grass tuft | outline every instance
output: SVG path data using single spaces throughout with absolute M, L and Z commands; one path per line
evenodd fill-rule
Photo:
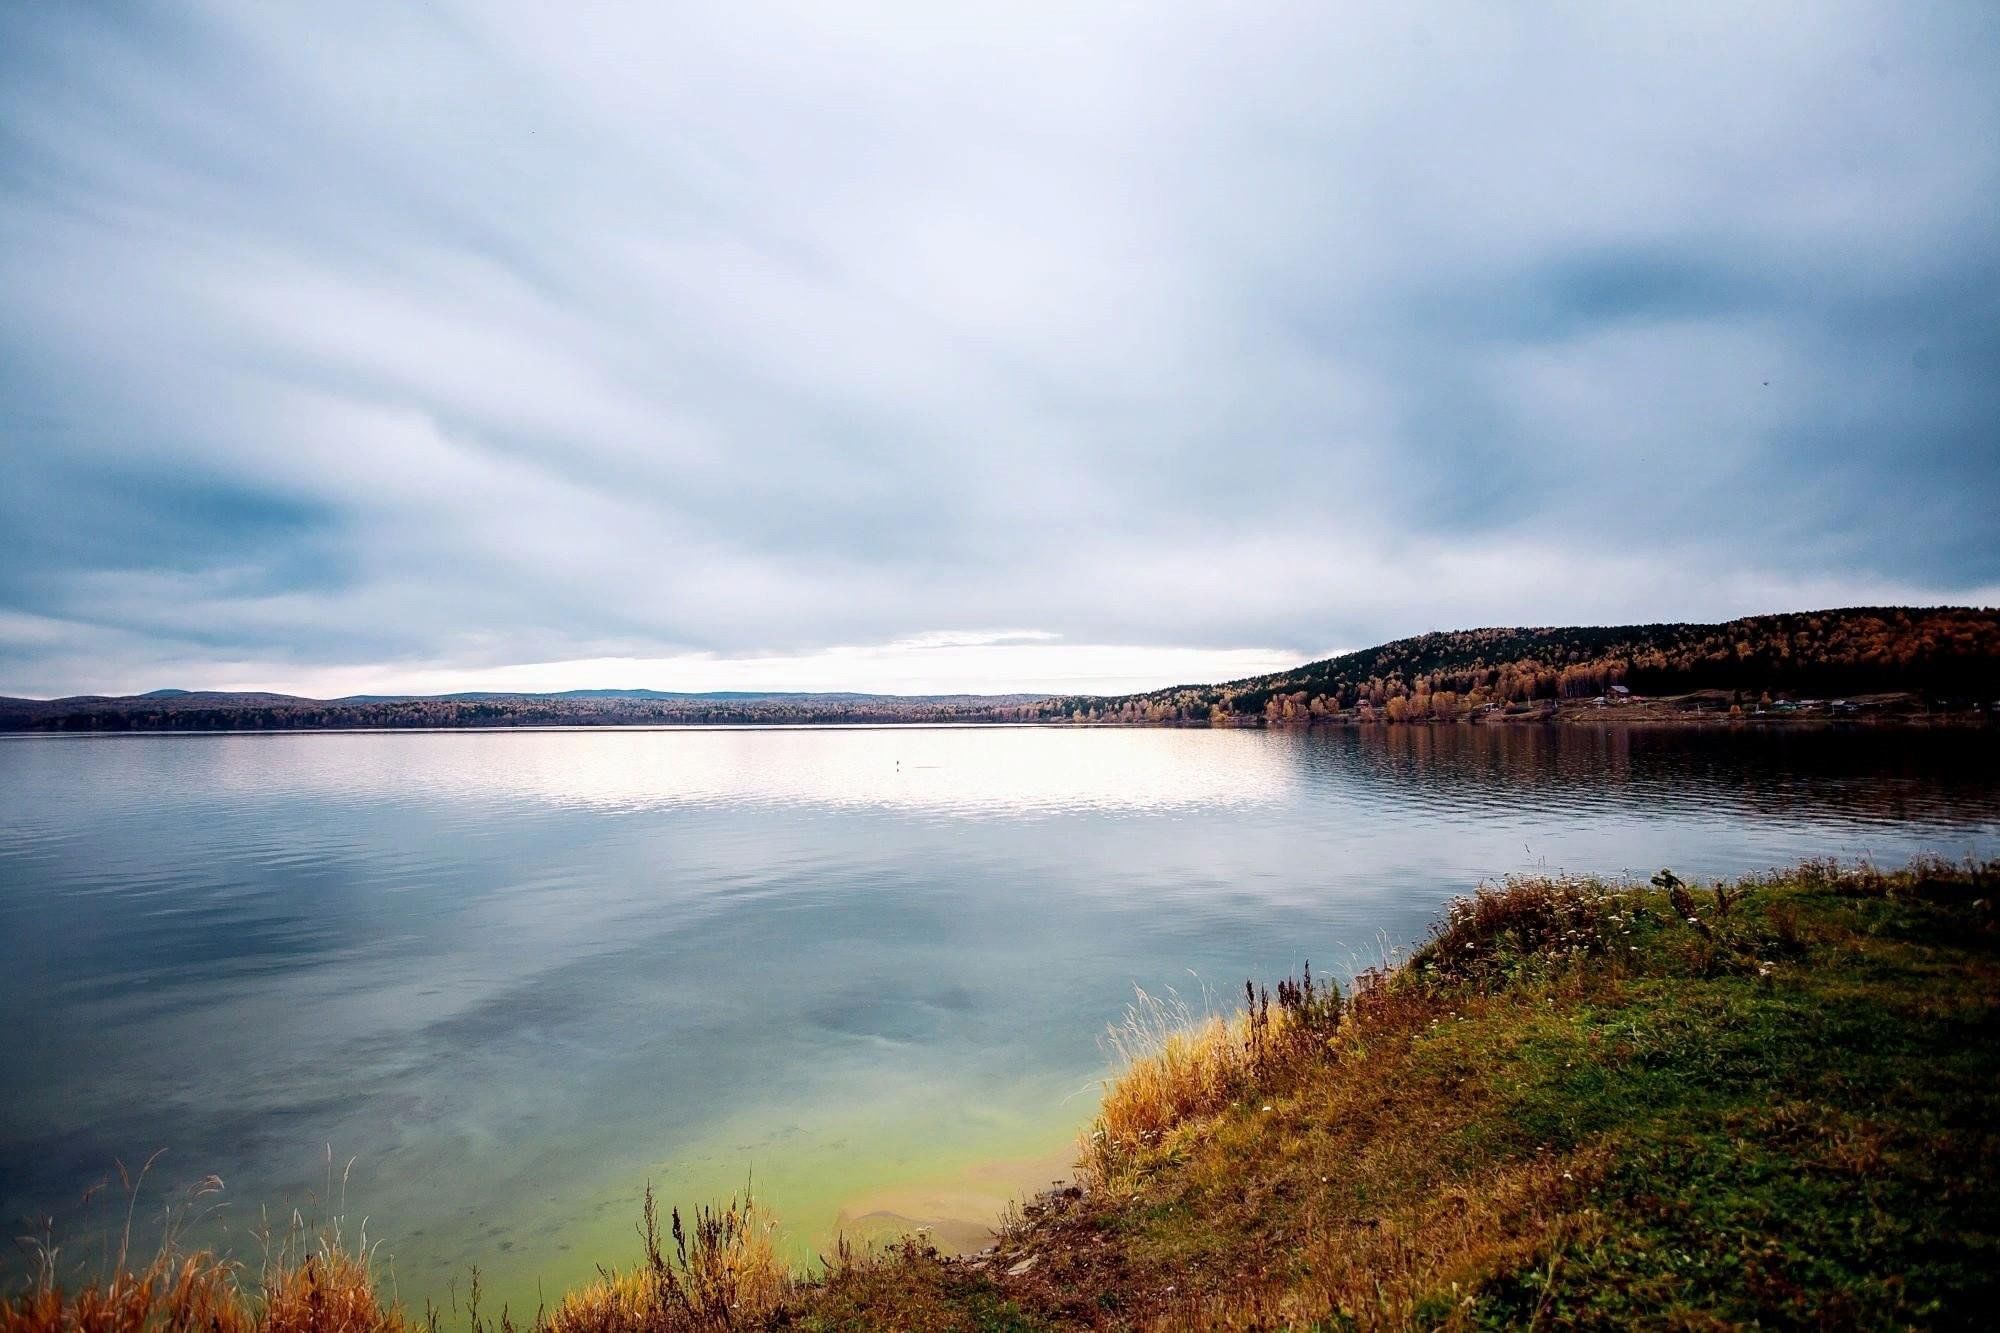
M 1195 1014 L 1177 994 L 1161 999 L 1139 989 L 1123 1020 L 1110 1028 L 1104 1041 L 1115 1062 L 1115 1075 L 1107 1081 L 1098 1116 L 1083 1138 L 1079 1163 L 1088 1176 L 1102 1185 L 1137 1153 L 1161 1145 L 1174 1130 L 1255 1095 L 1261 1085 L 1286 1076 L 1298 1063 L 1332 1059 L 1343 1011 L 1342 995 L 1335 983 L 1313 979 L 1309 961 L 1301 978 L 1286 977 L 1277 984 L 1277 1008 L 1271 1007 L 1272 992 L 1245 981 L 1245 1008 L 1235 1015 Z
M 719 1206 L 698 1207 L 691 1228 L 685 1225 L 678 1209 L 673 1209 L 664 1245 L 655 1199 L 649 1186 L 644 1195 L 642 1229 L 646 1257 L 638 1267 L 624 1272 L 604 1270 L 597 1280 L 566 1295 L 547 1324 L 552 1333 L 663 1333 L 758 1326 L 782 1302 L 792 1287 L 791 1277 L 776 1255 L 771 1236 L 776 1223 L 764 1215 L 748 1194 Z
M 268 1250 L 256 1276 L 247 1278 L 241 1264 L 205 1250 L 182 1252 L 175 1247 L 171 1229 L 152 1259 L 135 1266 L 122 1253 L 105 1274 L 70 1288 L 57 1279 L 53 1250 L 49 1249 L 29 1291 L 0 1305 L 0 1333 L 408 1333 L 409 1322 L 400 1308 L 379 1298 L 365 1247 L 357 1252 L 344 1248 L 336 1228 L 310 1235 L 296 1227 Z

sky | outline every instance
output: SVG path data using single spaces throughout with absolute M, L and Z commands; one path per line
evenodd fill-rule
M 1737 5 L 653 4 L 79 4 L 0 6 L 0 694 L 251 687 L 309 693 L 579 688 L 1116 691 L 1244 675 L 1435 628 L 1695 619 L 1851 604 L 2000 604 L 2000 7 L 1989 3 Z

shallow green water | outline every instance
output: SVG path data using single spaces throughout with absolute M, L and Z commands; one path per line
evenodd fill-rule
M 825 1245 L 838 1218 L 950 1223 L 1043 1180 L 1092 1108 L 1102 1032 L 1138 986 L 1199 996 L 1298 966 L 1342 973 L 1417 937 L 1440 902 L 1482 877 L 1537 868 L 1723 875 L 1822 854 L 2000 851 L 2000 784 L 1991 740 L 1974 735 L 1440 729 L 1349 733 L 894 729 L 367 734 L 0 739 L 0 1068 L 0 1205 L 10 1220 L 52 1215 L 80 1261 L 106 1205 L 76 1203 L 89 1183 L 164 1146 L 141 1212 L 213 1170 L 229 1207 L 207 1223 L 243 1246 L 261 1205 L 325 1211 L 325 1154 L 356 1159 L 344 1198 L 348 1225 L 383 1241 L 405 1298 L 446 1301 L 473 1261 L 517 1308 L 634 1251 L 638 1191 L 650 1179 L 666 1201 L 716 1197 L 752 1178 L 799 1256 Z

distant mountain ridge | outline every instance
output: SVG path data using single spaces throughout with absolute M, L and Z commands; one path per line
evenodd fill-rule
M 165 688 L 134 695 L 76 695 L 44 700 L 0 696 L 0 703 L 42 703 L 46 704 L 172 702 L 189 706 L 232 706 L 247 703 L 291 703 L 311 705 L 338 705 L 435 701 L 636 699 L 723 701 L 788 700 L 866 701 L 879 700 L 961 700 L 1030 701 L 1046 697 L 1030 693 L 998 695 L 943 694 L 939 695 L 901 695 L 840 691 L 718 691 L 690 692 L 643 689 L 579 689 L 563 691 L 465 691 L 434 694 L 363 694 L 321 698 L 262 691 L 220 691 Z
M 1606 721 L 1724 710 L 1788 712 L 1800 696 L 1857 696 L 1879 715 L 1950 712 L 1993 714 L 2000 697 L 2000 611 L 1990 608 L 1861 607 L 1746 617 L 1730 622 L 1475 629 L 1418 635 L 1261 676 L 1119 696 L 947 695 L 906 696 L 847 692 L 674 692 L 645 689 L 598 689 L 543 693 L 478 692 L 313 699 L 280 694 L 163 690 L 132 696 L 79 696 L 48 700 L 0 698 L 0 731 L 241 730 L 551 726 L 1074 722 L 1170 725 L 1296 725 L 1501 720 L 1542 717 L 1634 697 L 1674 697 L 1681 703 L 1606 715 Z
M 0 731 L 182 731 L 642 725 L 823 724 L 1044 720 L 1039 695 L 887 695 L 856 692 L 662 691 L 647 689 L 592 689 L 542 693 L 475 691 L 436 695 L 361 695 L 322 699 L 275 693 L 164 689 L 131 696 L 83 695 L 44 700 L 0 697 Z

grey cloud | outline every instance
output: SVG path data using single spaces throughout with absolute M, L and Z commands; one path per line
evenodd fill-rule
M 1695 5 L 1639 16 L 1601 11 L 1214 9 L 881 12 L 843 7 L 348 6 L 316 14 L 229 3 L 142 11 L 17 6 L 0 17 L 0 482 L 0 690 L 86 688 L 93 661 L 122 679 L 146 663 L 500 662 L 695 650 L 780 652 L 1003 624 L 1093 641 L 1327 648 L 1463 621 L 1728 616 L 1787 598 L 1979 598 L 2000 584 L 2000 344 L 1998 16 L 1987 6 L 1882 3 L 1786 15 Z M 1612 562 L 1627 572 L 1582 588 L 1565 575 Z

